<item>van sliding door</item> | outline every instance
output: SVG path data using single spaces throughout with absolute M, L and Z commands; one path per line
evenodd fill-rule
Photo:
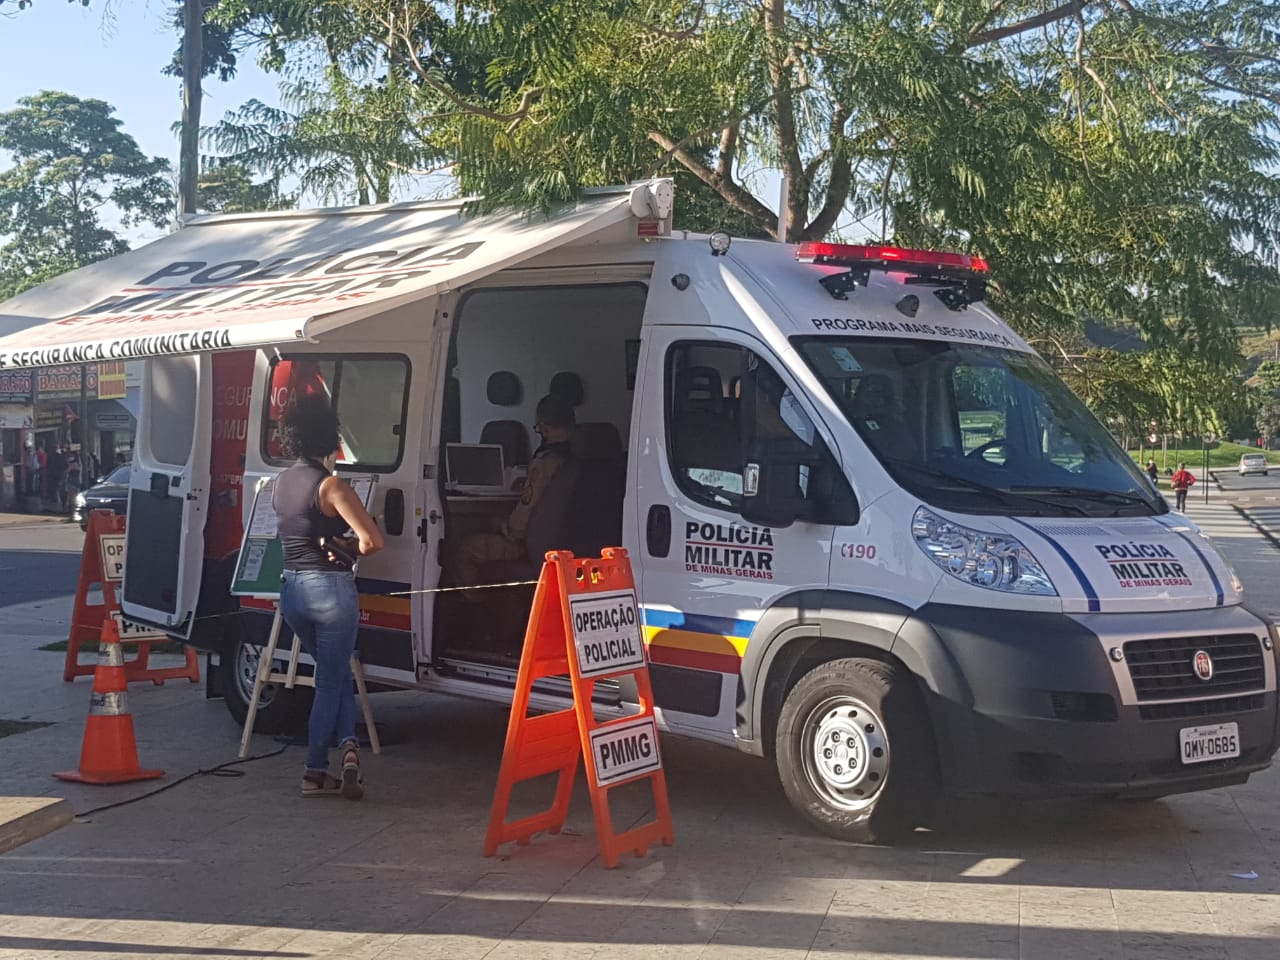
M 122 608 L 129 620 L 155 625 L 183 639 L 191 634 L 200 583 L 206 514 L 208 508 L 212 403 L 212 360 L 208 354 L 153 358 L 146 361 L 142 386 L 143 400 L 131 471 L 126 540 L 126 560 Z

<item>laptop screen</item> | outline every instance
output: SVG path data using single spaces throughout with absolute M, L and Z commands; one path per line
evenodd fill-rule
M 447 480 L 449 484 L 459 486 L 492 487 L 501 488 L 504 484 L 504 463 L 502 446 L 495 444 L 459 444 L 451 443 L 446 445 L 446 458 Z

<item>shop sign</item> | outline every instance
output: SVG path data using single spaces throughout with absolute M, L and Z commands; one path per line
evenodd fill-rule
M 29 369 L 20 369 L 0 372 L 0 403 L 30 404 L 32 400 L 33 371 Z
M 39 399 L 78 399 L 81 394 L 81 366 L 77 364 L 60 366 L 36 368 L 36 385 Z M 85 391 L 89 396 L 97 396 L 98 384 L 97 364 L 86 364 L 85 369 L 86 376 Z
M 127 382 L 124 361 L 113 361 L 97 363 L 97 398 L 101 400 L 125 398 L 127 392 Z
M 113 412 L 111 413 L 99 413 L 94 415 L 94 429 L 101 431 L 126 432 L 132 430 L 132 417 L 126 412 Z
M 33 425 L 32 407 L 19 405 L 8 406 L 0 405 L 0 429 L 30 429 Z
M 59 405 L 58 407 L 38 410 L 36 416 L 36 429 L 44 430 L 62 427 L 66 422 L 64 409 Z

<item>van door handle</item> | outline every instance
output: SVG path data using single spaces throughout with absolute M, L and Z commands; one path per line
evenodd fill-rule
M 651 556 L 662 558 L 667 557 L 670 551 L 671 535 L 671 517 L 669 508 L 665 505 L 655 504 L 649 508 L 646 525 L 646 542 L 648 551 Z

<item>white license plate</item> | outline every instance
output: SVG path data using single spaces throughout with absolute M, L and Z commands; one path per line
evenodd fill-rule
M 1240 753 L 1238 723 L 1230 722 L 1209 726 L 1199 726 L 1180 729 L 1180 755 L 1182 764 L 1190 764 L 1239 757 Z

